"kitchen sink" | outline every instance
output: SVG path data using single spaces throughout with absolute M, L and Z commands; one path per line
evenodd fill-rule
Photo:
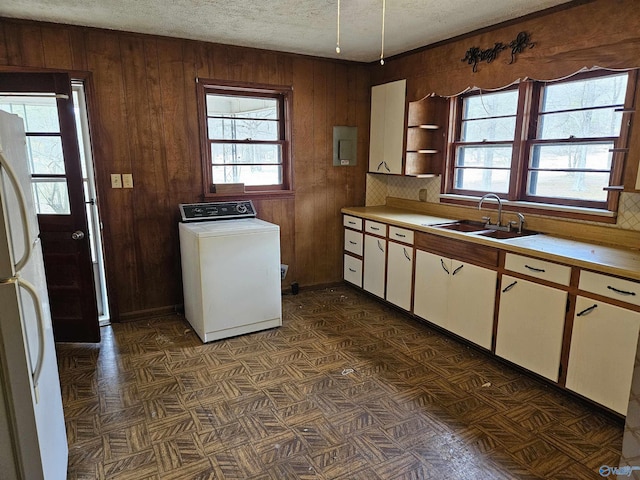
M 433 227 L 462 232 L 477 232 L 481 231 L 486 230 L 485 224 L 481 222 L 468 220 L 461 220 L 455 222 L 440 224 L 430 225 Z
M 520 233 L 516 230 L 507 231 L 497 230 L 486 230 L 484 231 L 479 231 L 476 233 L 478 236 L 482 236 L 497 239 L 509 239 L 523 237 L 537 234 L 538 232 L 533 231 L 529 230 L 522 230 Z

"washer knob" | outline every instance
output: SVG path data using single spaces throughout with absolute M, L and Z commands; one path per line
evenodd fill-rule
M 239 204 L 237 207 L 237 212 L 242 214 L 247 213 L 247 209 L 246 205 L 242 204 Z

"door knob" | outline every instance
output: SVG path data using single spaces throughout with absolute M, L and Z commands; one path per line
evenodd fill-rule
M 71 234 L 71 238 L 74 240 L 80 240 L 84 239 L 85 235 L 83 231 L 77 230 Z

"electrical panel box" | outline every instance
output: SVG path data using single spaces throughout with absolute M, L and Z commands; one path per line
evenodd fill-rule
M 345 126 L 333 126 L 333 166 L 355 166 L 357 163 L 357 127 Z

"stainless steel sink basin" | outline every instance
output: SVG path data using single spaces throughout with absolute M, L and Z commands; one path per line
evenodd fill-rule
M 475 235 L 482 236 L 497 239 L 509 239 L 523 237 L 537 234 L 538 232 L 523 229 L 520 233 L 516 230 L 506 231 L 496 230 L 492 230 L 478 231 Z
M 517 229 L 509 231 L 497 230 L 488 229 L 485 223 L 477 221 L 467 220 L 459 220 L 461 221 L 450 222 L 448 223 L 429 225 L 436 228 L 456 231 L 500 240 L 510 239 L 534 235 L 539 232 L 523 229 L 521 233 L 518 233 Z
M 430 225 L 433 227 L 462 232 L 466 232 L 468 233 L 481 231 L 486 230 L 485 224 L 481 222 L 468 220 L 462 220 L 454 222 L 441 224 Z

